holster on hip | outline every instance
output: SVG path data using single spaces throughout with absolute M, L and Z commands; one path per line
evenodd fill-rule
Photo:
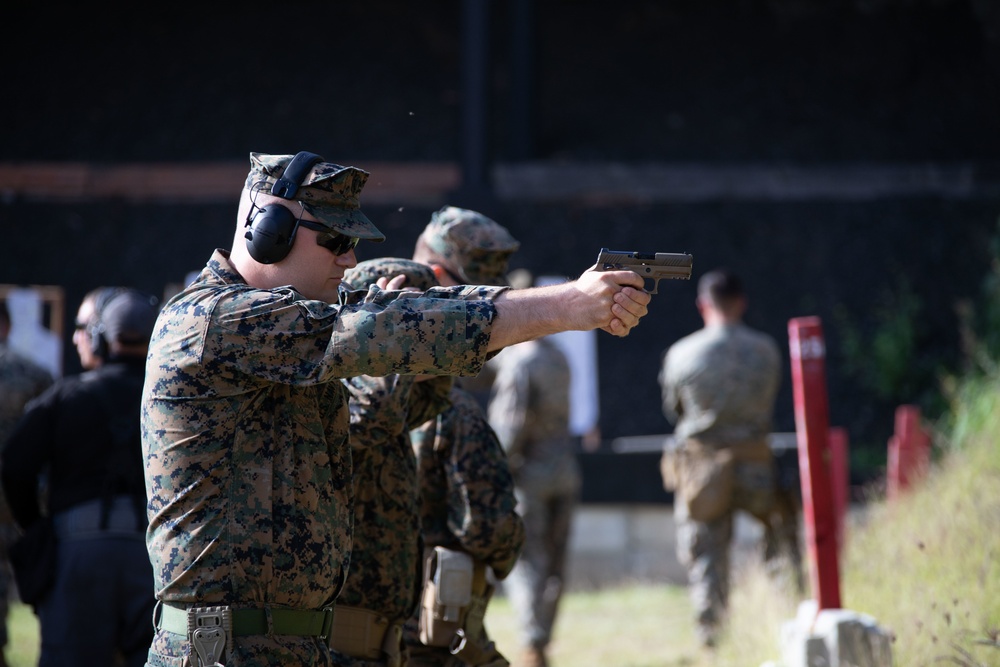
M 487 579 L 487 566 L 466 553 L 438 546 L 427 552 L 424 564 L 424 584 L 419 617 L 420 640 L 424 645 L 446 647 L 465 663 L 472 666 L 502 667 L 509 664 L 486 637 L 484 623 L 486 608 L 495 588 Z

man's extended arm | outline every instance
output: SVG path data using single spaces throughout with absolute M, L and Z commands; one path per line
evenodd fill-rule
M 488 349 L 494 351 L 521 342 L 564 331 L 601 329 L 616 336 L 625 337 L 646 313 L 651 296 L 644 289 L 644 278 L 631 270 L 603 271 L 593 265 L 576 280 L 549 286 L 505 290 L 497 296 L 494 302 L 497 312 Z M 402 274 L 391 278 L 383 276 L 375 283 L 383 289 L 390 290 L 401 289 L 406 279 Z
M 505 291 L 495 299 L 497 314 L 489 346 L 491 351 L 524 341 L 563 331 L 600 329 L 624 338 L 647 312 L 647 306 L 651 298 L 643 289 L 643 278 L 632 271 L 600 271 L 593 267 L 582 274 L 577 280 L 561 284 Z

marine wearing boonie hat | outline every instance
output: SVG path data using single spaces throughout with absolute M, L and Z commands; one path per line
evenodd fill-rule
M 477 211 L 450 206 L 445 206 L 433 214 L 430 221 L 421 235 L 422 241 L 443 259 L 450 263 L 450 267 L 468 284 L 495 285 L 507 285 L 505 274 L 510 257 L 521 245 L 505 227 Z
M 302 204 L 303 208 L 320 222 L 345 235 L 372 241 L 384 241 L 385 237 L 360 209 L 360 193 L 370 174 L 355 167 L 346 167 L 328 162 L 318 162 L 312 166 L 299 187 L 294 199 Z M 267 193 L 281 176 L 295 155 L 273 155 L 256 152 L 250 152 L 251 168 L 244 185 L 248 189 L 257 188 Z
M 348 283 L 353 289 L 366 289 L 375 283 L 380 277 L 387 276 L 391 278 L 401 274 L 405 275 L 407 280 L 403 287 L 413 287 L 420 291 L 424 291 L 439 285 L 431 267 L 409 259 L 390 257 L 362 261 L 344 272 L 344 282 Z

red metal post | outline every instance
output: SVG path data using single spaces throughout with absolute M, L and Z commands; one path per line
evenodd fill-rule
M 828 399 L 825 374 L 825 342 L 819 317 L 804 317 L 789 320 L 788 326 L 795 415 L 803 503 L 805 534 L 809 563 L 811 587 L 820 610 L 841 608 L 835 512 L 830 465 Z
M 832 493 L 835 511 L 834 512 L 838 550 L 838 554 L 843 554 L 845 543 L 845 525 L 849 504 L 850 492 L 848 444 L 848 435 L 846 429 L 842 427 L 834 427 L 829 429 L 829 445 L 831 457 L 830 462 Z
M 923 429 L 920 422 L 921 417 L 919 407 L 914 405 L 902 405 L 897 408 L 895 415 L 895 432 L 888 442 L 887 500 L 893 500 L 924 475 L 929 465 L 930 445 L 930 437 Z

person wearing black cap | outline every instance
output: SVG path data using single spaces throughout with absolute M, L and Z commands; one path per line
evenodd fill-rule
M 17 525 L 27 533 L 50 523 L 56 539 L 55 563 L 43 585 L 29 601 L 39 618 L 41 634 L 40 667 L 100 664 L 141 667 L 153 633 L 150 621 L 155 602 L 152 586 L 153 575 L 144 540 L 146 526 L 144 477 L 140 442 L 139 411 L 148 342 L 159 310 L 156 299 L 129 288 L 102 288 L 87 294 L 77 314 L 77 332 L 74 336 L 85 372 L 57 380 L 47 391 L 29 403 L 0 454 L 0 481 Z

